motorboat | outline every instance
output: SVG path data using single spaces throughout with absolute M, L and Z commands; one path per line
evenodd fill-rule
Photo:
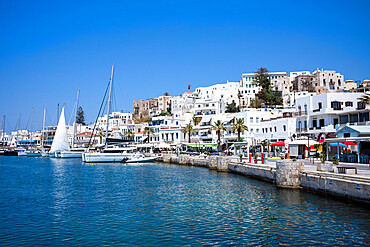
M 145 155 L 141 154 L 136 154 L 132 155 L 132 158 L 125 158 L 120 161 L 123 163 L 140 163 L 149 162 L 153 162 L 158 158 L 156 157 L 146 157 Z
M 5 156 L 18 156 L 18 152 L 15 150 L 5 150 L 4 155 Z
M 114 162 L 122 162 L 122 160 L 127 159 L 131 159 L 133 155 L 132 153 L 102 153 L 98 152 L 92 153 L 86 153 L 86 152 L 82 154 L 82 161 L 88 163 L 95 163 Z

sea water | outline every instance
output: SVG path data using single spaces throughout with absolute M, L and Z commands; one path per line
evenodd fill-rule
M 115 246 L 185 246 L 265 245 L 326 246 L 342 245 L 359 246 L 370 245 L 370 212 L 368 206 L 344 201 L 340 199 L 296 190 L 280 189 L 272 184 L 229 173 L 221 173 L 204 168 L 183 166 L 160 163 L 130 164 L 87 164 L 78 159 L 55 159 L 39 157 L 0 157 L 0 246 L 38 246 L 42 245 L 55 246 Z

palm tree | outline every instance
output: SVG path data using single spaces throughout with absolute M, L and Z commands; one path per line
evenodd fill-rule
M 164 93 L 165 96 L 169 96 L 169 93 L 167 92 Z
M 248 131 L 248 127 L 245 125 L 244 124 L 244 119 L 242 118 L 237 118 L 236 121 L 237 122 L 231 125 L 233 126 L 231 126 L 233 130 L 233 131 L 237 131 L 238 137 L 237 139 L 239 143 L 240 140 L 240 134 L 241 132 L 246 130 L 247 131 Z
M 196 127 L 199 123 L 200 123 L 201 119 L 200 117 L 196 117 L 196 115 L 194 115 L 192 119 L 193 122 Z
M 100 144 L 102 144 L 102 139 L 105 135 L 102 131 L 100 132 L 95 136 L 99 137 L 100 140 Z
M 218 136 L 218 150 L 220 150 L 221 136 L 221 131 L 226 131 L 226 128 L 223 123 L 219 120 L 218 120 L 212 125 L 212 129 L 215 130 Z
M 367 106 L 365 105 L 370 105 L 370 93 L 366 93 L 360 98 L 358 98 L 360 101 L 364 106 L 365 107 Z
M 189 124 L 186 125 L 183 130 L 183 133 L 188 134 L 188 143 L 192 142 L 191 141 L 191 133 L 194 132 L 193 125 L 189 123 Z
M 125 134 L 125 136 L 127 136 L 130 140 L 132 136 L 133 137 L 135 135 L 133 131 L 130 129 L 129 128 Z
M 145 127 L 144 130 L 144 134 L 147 134 L 148 138 L 148 144 L 150 141 L 150 135 L 153 135 L 154 133 L 153 129 L 149 127 Z

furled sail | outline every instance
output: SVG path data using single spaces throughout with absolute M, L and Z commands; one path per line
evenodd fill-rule
M 52 143 L 51 148 L 49 152 L 51 153 L 63 151 L 70 151 L 70 147 L 69 145 L 67 133 L 65 120 L 64 107 L 63 107 L 58 124 L 54 138 Z

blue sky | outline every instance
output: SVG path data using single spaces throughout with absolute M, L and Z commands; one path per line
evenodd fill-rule
M 192 88 L 230 81 L 238 81 L 242 72 L 253 72 L 261 65 L 272 71 L 313 70 L 317 68 L 334 69 L 343 74 L 346 79 L 362 80 L 369 79 L 370 63 L 369 57 L 370 32 L 369 1 L 155 1 L 1 1 L 0 3 L 0 115 L 6 115 L 6 126 L 8 131 L 14 130 L 19 114 L 22 113 L 21 127 L 25 128 L 31 112 L 31 107 L 35 108 L 34 124 L 40 128 L 43 106 L 47 108 L 47 122 L 51 123 L 56 111 L 57 103 L 66 104 L 66 117 L 69 121 L 77 90 L 81 89 L 80 102 L 86 113 L 87 122 L 92 122 L 96 117 L 105 88 L 109 78 L 112 64 L 116 65 L 115 78 L 116 110 L 132 111 L 132 100 L 160 96 L 167 92 L 171 95 L 178 95 L 187 90 L 187 85 L 191 84 Z

